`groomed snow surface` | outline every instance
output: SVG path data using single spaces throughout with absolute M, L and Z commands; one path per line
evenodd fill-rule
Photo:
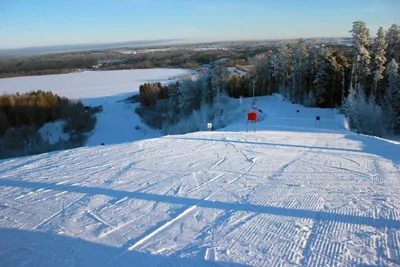
M 247 134 L 245 120 L 218 131 L 165 136 L 159 138 L 110 136 L 119 130 L 100 124 L 109 120 L 104 113 L 115 111 L 119 121 L 135 120 L 134 116 L 122 117 L 132 111 L 127 104 L 114 102 L 119 98 L 110 98 L 96 128 L 99 137 L 109 138 L 111 145 L 101 146 L 95 143 L 101 139 L 90 139 L 91 145 L 82 148 L 0 161 L 0 266 L 396 266 L 400 265 L 400 144 L 382 139 L 359 135 L 345 129 L 342 118 L 333 110 L 308 109 L 282 101 L 278 96 L 259 98 L 257 105 L 265 115 L 265 120 L 257 124 L 257 132 L 253 133 L 251 124 Z M 252 99 L 244 99 L 242 105 L 248 105 Z M 322 118 L 318 125 L 314 119 L 317 115 Z

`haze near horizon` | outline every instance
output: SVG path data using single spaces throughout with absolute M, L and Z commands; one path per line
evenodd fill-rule
M 0 2 L 0 39 L 1 37 L 0 49 L 13 49 L 27 47 L 86 44 L 168 39 L 183 39 L 201 41 L 241 40 L 256 39 L 276 39 L 320 37 L 347 37 L 353 21 L 364 20 L 374 36 L 380 26 L 387 28 L 398 20 L 397 15 L 400 10 L 400 3 L 395 0 L 366 0 L 362 2 L 353 0 L 320 1 L 316 0 L 300 1 L 295 0 L 275 1 L 255 0 L 251 1 L 227 0 L 214 1 L 208 0 L 194 1 L 173 0 L 169 1 L 153 0 L 121 0 L 115 1 L 95 0 L 80 1 L 44 0 L 39 2 L 22 0 Z

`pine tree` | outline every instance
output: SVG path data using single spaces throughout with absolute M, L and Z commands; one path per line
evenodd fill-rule
M 255 94 L 258 95 L 265 95 L 268 93 L 267 86 L 269 76 L 268 61 L 268 54 L 265 53 L 256 55 L 251 77 L 252 76 L 256 78 Z
M 399 62 L 400 56 L 400 25 L 398 24 L 393 24 L 388 30 L 386 35 L 387 47 L 387 62 L 392 62 L 390 61 L 395 58 L 396 62 Z
M 284 53 L 282 49 L 280 49 L 280 50 L 273 54 L 271 56 L 269 61 L 272 69 L 272 76 L 276 82 L 276 86 L 275 84 L 276 90 L 274 90 L 283 93 L 280 91 L 284 90 L 285 86 L 285 81 L 286 77 L 285 72 L 285 57 Z M 286 97 L 288 95 L 284 94 L 285 98 Z
M 374 41 L 372 59 L 373 59 L 372 64 L 372 69 L 374 84 L 374 95 L 377 96 L 378 94 L 377 86 L 379 80 L 383 79 L 383 74 L 385 69 L 386 59 L 386 54 L 387 44 L 384 31 L 382 27 L 380 27 L 377 33 L 377 36 Z
M 283 65 L 284 71 L 285 87 L 288 91 L 289 87 L 293 88 L 291 89 L 290 98 L 294 101 L 295 101 L 293 87 L 296 85 L 294 85 L 292 80 L 294 68 L 293 66 L 294 60 L 294 52 L 292 46 L 288 43 L 286 44 L 285 44 L 283 48 L 284 62 L 284 67 Z
M 315 95 L 316 99 L 316 103 L 320 106 L 324 104 L 326 101 L 326 95 L 328 84 L 328 76 L 326 60 L 326 49 L 321 48 L 318 53 L 317 66 L 317 72 L 316 77 L 313 83 L 314 83 L 315 88 L 316 92 Z
M 349 119 L 350 128 L 355 131 L 359 133 L 362 133 L 363 125 L 363 115 L 366 104 L 364 89 L 361 85 L 356 92 L 353 88 L 350 89 L 349 94 L 346 99 L 345 102 L 344 109 L 345 107 L 345 112 Z
M 399 67 L 394 58 L 390 62 L 387 67 L 388 85 L 385 97 L 385 112 L 386 120 L 390 129 L 395 131 L 396 133 L 400 133 L 400 78 L 398 72 Z
M 299 98 L 303 96 L 305 92 L 304 81 L 304 77 L 306 76 L 307 72 L 307 59 L 309 55 L 309 51 L 305 41 L 301 38 L 299 41 L 295 51 L 294 57 L 294 61 L 295 89 L 295 93 Z
M 181 83 L 179 89 L 178 87 L 179 92 L 178 99 L 178 107 L 182 116 L 187 116 L 192 112 L 194 108 L 195 98 L 196 96 L 194 92 L 194 83 L 190 80 L 186 80 Z
M 353 23 L 353 27 L 351 31 L 353 39 L 353 43 L 356 50 L 356 53 L 354 58 L 355 70 L 355 84 L 357 84 L 359 79 L 365 81 L 367 76 L 370 75 L 370 62 L 371 58 L 369 49 L 370 45 L 369 43 L 370 35 L 370 30 L 366 27 L 366 23 L 362 21 L 357 21 Z

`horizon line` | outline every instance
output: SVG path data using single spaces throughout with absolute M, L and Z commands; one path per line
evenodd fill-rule
M 10 48 L 0 48 L 0 52 L 10 51 L 32 49 L 55 48 L 64 48 L 78 46 L 76 47 L 88 46 L 111 45 L 120 45 L 132 43 L 140 43 L 165 42 L 184 41 L 188 42 L 187 44 L 205 43 L 222 42 L 240 42 L 263 41 L 280 41 L 289 40 L 308 39 L 312 39 L 343 38 L 351 38 L 351 36 L 315 36 L 313 37 L 293 37 L 271 38 L 259 38 L 237 39 L 234 38 L 230 39 L 225 39 L 209 38 L 211 39 L 204 38 L 204 40 L 191 38 L 192 39 L 184 38 L 158 39 L 147 39 L 123 41 L 100 42 L 76 43 L 72 43 L 48 45 L 41 45 L 25 46 Z M 152 44 L 145 44 L 146 46 L 150 46 Z

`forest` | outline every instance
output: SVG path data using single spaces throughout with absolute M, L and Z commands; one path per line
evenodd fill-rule
M 213 51 L 172 51 L 151 54 L 133 55 L 131 59 L 120 65 L 111 63 L 103 68 L 161 67 L 165 66 L 195 67 L 200 71 L 196 79 L 189 78 L 166 85 L 159 83 L 147 83 L 140 86 L 140 98 L 132 97 L 133 101 L 141 101 L 136 111 L 149 126 L 160 129 L 167 134 L 184 133 L 202 130 L 207 122 L 213 122 L 214 128 L 221 128 L 232 122 L 236 113 L 230 111 L 235 108 L 231 99 L 252 96 L 253 88 L 257 97 L 279 93 L 294 103 L 299 103 L 308 107 L 335 108 L 347 116 L 351 128 L 355 132 L 385 137 L 394 134 L 400 134 L 400 83 L 398 63 L 400 59 L 400 25 L 394 24 L 386 30 L 381 27 L 373 37 L 364 21 L 355 21 L 350 29 L 353 45 L 347 46 L 312 44 L 303 39 L 274 46 L 239 52 L 219 50 Z M 34 154 L 65 148 L 77 147 L 84 144 L 86 134 L 96 126 L 96 112 L 101 111 L 101 107 L 91 107 L 87 109 L 82 102 L 64 98 L 49 92 L 38 91 L 25 94 L 5 95 L 0 96 L 0 158 Z M 64 55 L 48 55 L 31 60 L 24 60 L 13 58 L 0 62 L 1 75 L 32 75 L 40 73 L 55 72 L 86 66 L 110 56 L 102 53 L 96 57 L 91 51 Z M 50 144 L 38 134 L 38 129 L 48 122 L 60 121 L 64 121 L 64 132 L 69 133 L 70 137 L 68 142 L 61 140 L 56 144 Z M 246 75 L 228 75 L 227 66 L 244 66 L 251 65 Z
M 229 64 L 233 66 L 238 65 L 250 65 L 249 57 L 259 50 L 249 50 L 244 48 L 236 51 L 218 50 L 199 51 L 185 50 L 162 51 L 151 53 L 125 54 L 114 51 L 93 51 L 30 56 L 24 57 L 14 57 L 0 58 L 0 78 L 4 78 L 22 76 L 43 75 L 69 73 L 84 70 L 110 70 L 133 69 L 158 68 L 171 67 L 196 69 L 200 66 L 216 59 L 229 56 Z
M 204 121 L 213 121 L 220 116 L 221 111 L 215 108 L 225 96 L 236 97 L 252 97 L 252 88 L 254 83 L 256 97 L 276 93 L 280 93 L 293 102 L 302 104 L 309 107 L 337 108 L 348 117 L 351 129 L 357 132 L 380 136 L 400 133 L 400 85 L 398 64 L 400 56 L 400 25 L 395 24 L 385 31 L 381 26 L 373 38 L 365 22 L 356 20 L 349 32 L 352 34 L 353 47 L 340 46 L 308 45 L 302 38 L 295 44 L 287 43 L 277 49 L 270 49 L 266 52 L 257 54 L 252 61 L 252 70 L 245 76 L 238 75 L 229 76 L 224 62 L 214 62 L 205 67 L 197 80 L 187 80 L 166 86 L 158 84 L 143 84 L 140 91 L 142 103 L 137 112 L 146 122 L 169 133 L 172 126 L 179 129 L 178 124 L 186 129 L 174 130 L 179 133 L 197 130 Z
M 49 92 L 39 90 L 23 94 L 5 94 L 0 96 L 0 159 L 4 158 L 36 154 L 66 148 L 78 147 L 83 145 L 86 137 L 85 134 L 91 131 L 95 127 L 97 120 L 95 113 L 101 111 L 101 107 L 85 107 L 81 101 L 71 100 Z M 46 122 L 64 121 L 63 126 L 63 131 L 69 134 L 69 140 L 60 140 L 55 144 L 51 144 L 42 136 L 38 133 L 38 129 L 42 127 Z

